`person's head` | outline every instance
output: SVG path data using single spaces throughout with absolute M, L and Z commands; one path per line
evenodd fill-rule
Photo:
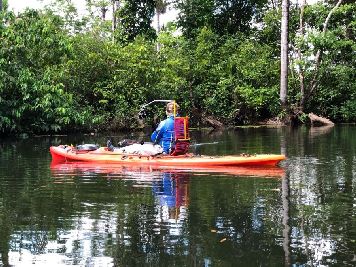
M 169 115 L 174 115 L 174 110 L 177 114 L 178 112 L 180 107 L 179 106 L 176 102 L 172 101 L 173 102 L 169 102 L 166 106 L 166 113 L 169 117 Z

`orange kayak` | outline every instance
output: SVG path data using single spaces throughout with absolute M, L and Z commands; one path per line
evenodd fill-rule
M 76 161 L 85 162 L 108 163 L 112 163 L 126 165 L 140 165 L 159 166 L 188 167 L 192 166 L 197 167 L 232 166 L 275 166 L 281 161 L 287 158 L 283 155 L 264 154 L 254 155 L 224 156 L 210 157 L 212 156 L 197 156 L 189 154 L 178 156 L 142 156 L 135 154 L 125 154 L 117 152 L 108 151 L 106 147 L 102 147 L 92 151 L 77 151 L 74 147 L 61 145 L 59 146 L 51 146 L 50 151 L 53 161 L 58 162 Z

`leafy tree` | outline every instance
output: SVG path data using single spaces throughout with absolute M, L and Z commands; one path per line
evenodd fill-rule
M 74 52 L 68 60 L 60 66 L 63 75 L 59 75 L 56 79 L 57 82 L 63 84 L 68 92 L 71 92 L 75 97 L 75 102 L 72 107 L 79 113 L 76 120 L 78 126 L 82 125 L 86 128 L 92 129 L 104 125 L 107 121 L 111 114 L 110 103 L 111 98 L 114 94 L 107 91 L 106 87 L 112 76 L 115 63 L 116 51 L 109 39 L 101 38 L 88 32 L 87 34 L 79 34 L 71 39 L 72 48 Z
M 195 42 L 186 40 L 183 36 L 174 38 L 170 32 L 165 32 L 159 39 L 162 44 L 160 63 L 161 79 L 157 86 L 160 92 L 168 96 L 174 96 L 183 106 L 185 111 L 189 113 L 195 123 L 204 121 L 211 116 L 227 124 L 246 123 L 278 113 L 279 106 L 278 99 L 278 60 L 274 59 L 273 48 L 266 45 L 261 45 L 243 35 L 237 35 L 229 37 L 220 37 L 208 28 L 202 28 Z
M 267 0 L 231 0 L 227 1 L 217 0 L 177 0 L 176 5 L 180 12 L 178 18 L 177 24 L 181 27 L 184 35 L 189 38 L 195 35 L 199 29 L 205 26 L 210 28 L 220 35 L 229 34 L 234 34 L 238 32 L 246 33 L 250 31 L 252 21 L 262 7 L 266 4 Z
M 185 37 L 191 38 L 196 35 L 196 32 L 204 26 L 208 27 L 213 25 L 214 0 L 180 0 L 176 2 L 176 6 L 179 11 L 177 25 L 181 28 L 183 33 Z
M 3 41 L 0 51 L 0 70 L 2 78 L 0 84 L 0 128 L 2 132 L 17 131 L 55 131 L 60 129 L 62 125 L 69 123 L 66 119 L 69 111 L 67 108 L 71 101 L 71 96 L 64 91 L 62 84 L 53 84 L 49 73 L 55 72 L 56 66 L 62 62 L 70 50 L 70 46 L 67 40 L 65 32 L 61 29 L 63 22 L 60 18 L 49 13 L 45 15 L 33 10 L 28 10 L 16 18 L 12 13 L 8 13 L 6 19 L 7 26 L 0 32 L 0 37 Z
M 8 10 L 8 0 L 0 0 L 0 13 L 4 12 Z
M 158 72 L 159 69 L 156 54 L 155 44 L 142 37 L 137 37 L 134 41 L 125 46 L 118 47 L 115 59 L 115 67 L 111 78 L 108 82 L 107 91 L 113 93 L 112 110 L 112 121 L 110 127 L 116 128 L 132 128 L 137 127 L 137 117 L 140 106 L 157 93 L 156 90 L 156 84 L 159 79 Z
M 248 33 L 251 28 L 251 22 L 258 17 L 260 12 L 261 8 L 265 6 L 268 0 L 231 0 L 227 1 L 223 0 L 215 0 L 214 21 L 214 28 L 218 33 L 223 34 L 233 34 L 239 32 Z
M 119 33 L 118 37 L 119 41 L 125 42 L 129 42 L 134 40 L 136 36 L 141 35 L 147 36 L 150 39 L 154 39 L 156 36 L 155 30 L 151 25 L 152 19 L 154 15 L 156 5 L 154 0 L 141 0 L 137 1 L 129 0 L 125 0 L 121 9 L 119 10 L 118 15 L 119 16 L 118 20 L 119 26 L 118 24 Z
M 79 19 L 78 18 L 78 14 L 77 9 L 75 5 L 72 0 L 52 0 L 49 5 L 45 5 L 45 10 L 50 11 L 48 12 L 53 13 L 61 17 L 61 18 L 64 22 L 65 28 L 69 30 L 69 31 L 76 32 L 81 31 L 83 26 L 83 22 Z
M 216 125 L 221 122 L 227 125 L 254 123 L 280 114 L 279 92 L 280 60 L 280 31 L 281 7 L 275 4 L 274 8 L 260 9 L 264 1 L 247 2 L 246 12 L 240 11 L 238 1 L 205 1 L 193 0 L 176 2 L 182 7 L 178 24 L 172 23 L 159 32 L 157 41 L 151 39 L 156 35 L 150 23 L 159 2 L 147 0 L 143 2 L 123 1 L 117 13 L 119 21 L 112 36 L 112 22 L 108 20 L 103 21 L 96 12 L 82 19 L 70 19 L 74 11 L 71 7 L 71 1 L 58 0 L 63 6 L 50 6 L 41 11 L 27 10 L 16 17 L 12 12 L 7 12 L 5 0 L 0 29 L 0 133 L 25 132 L 37 132 L 105 130 L 114 130 L 139 127 L 137 116 L 140 105 L 148 101 L 165 98 L 177 100 L 181 105 L 183 114 L 189 114 L 193 125 Z M 290 6 L 290 55 L 288 100 L 293 110 L 298 109 L 302 98 L 299 76 L 302 69 L 304 77 L 303 83 L 308 86 L 315 80 L 317 88 L 305 99 L 304 112 L 315 112 L 338 121 L 355 121 L 356 108 L 355 91 L 355 4 L 345 1 L 336 8 L 329 17 L 326 32 L 324 23 L 333 6 L 329 3 L 306 6 L 303 13 L 304 34 L 296 34 L 301 14 L 297 6 Z M 156 117 L 164 115 L 161 109 L 154 107 L 150 110 Z M 113 1 L 99 2 L 109 7 Z M 113 37 L 122 42 L 113 42 Z M 157 51 L 157 42 L 162 46 Z M 234 19 L 226 20 L 230 15 Z M 317 69 L 314 62 L 319 62 Z M 100 3 L 93 0 L 91 4 Z M 315 61 L 319 52 L 319 60 Z
M 304 17 L 303 29 L 302 34 L 296 37 L 295 42 L 299 56 L 299 60 L 295 63 L 298 65 L 300 81 L 299 93 L 297 94 L 295 102 L 299 112 L 314 110 L 322 115 L 331 117 L 337 120 L 343 119 L 352 120 L 353 117 L 352 112 L 355 106 L 354 91 L 355 87 L 353 71 L 351 71 L 354 60 L 354 53 L 352 53 L 355 46 L 354 29 L 353 22 L 355 18 L 356 10 L 354 5 L 350 4 L 342 4 L 341 0 L 336 5 L 332 6 L 317 4 L 305 7 Z
M 111 4 L 111 0 L 86 0 L 87 6 L 92 16 L 94 15 L 94 14 L 92 10 L 93 6 L 99 12 L 101 20 L 104 21 L 106 20 L 106 15 L 109 9 L 109 7 Z

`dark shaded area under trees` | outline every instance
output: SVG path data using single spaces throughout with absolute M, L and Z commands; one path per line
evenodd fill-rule
M 183 113 L 189 114 L 193 127 L 221 123 L 229 126 L 251 124 L 273 118 L 281 118 L 283 114 L 279 100 L 281 6 L 279 1 L 255 0 L 243 1 L 239 0 L 225 1 L 178 0 L 171 2 L 146 0 L 134 1 L 87 1 L 91 12 L 85 17 L 77 16 L 75 6 L 69 1 L 56 0 L 54 4 L 42 10 L 27 10 L 19 14 L 7 10 L 7 1 L 3 1 L 0 23 L 0 133 L 42 133 L 136 129 L 140 127 L 137 115 L 141 105 L 155 99 L 175 99 L 180 103 Z M 328 1 L 307 6 L 290 6 L 289 23 L 289 75 L 287 103 L 292 116 L 296 116 L 300 122 L 306 121 L 308 113 L 312 112 L 337 122 L 356 122 L 355 36 L 356 6 L 349 1 L 344 1 L 333 11 L 337 1 Z M 158 35 L 151 22 L 159 5 L 169 8 L 174 6 L 179 12 L 178 20 L 162 27 Z M 161 105 L 150 109 L 148 119 L 164 116 Z M 315 84 L 315 88 L 309 93 L 301 91 L 300 76 L 302 72 L 304 85 Z M 107 18 L 105 11 L 114 10 L 115 19 Z M 324 24 L 331 10 L 333 10 L 325 30 Z M 320 54 L 319 63 L 315 60 L 319 50 Z

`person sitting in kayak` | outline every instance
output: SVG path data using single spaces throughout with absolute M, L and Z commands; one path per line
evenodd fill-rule
M 166 154 L 170 154 L 172 151 L 175 137 L 174 134 L 174 117 L 178 115 L 173 113 L 175 112 L 177 113 L 179 109 L 179 105 L 174 102 L 169 102 L 166 107 L 166 111 L 167 119 L 164 120 L 160 122 L 160 123 L 151 136 L 151 141 L 155 143 L 155 144 L 159 144 L 163 149 L 163 153 Z

